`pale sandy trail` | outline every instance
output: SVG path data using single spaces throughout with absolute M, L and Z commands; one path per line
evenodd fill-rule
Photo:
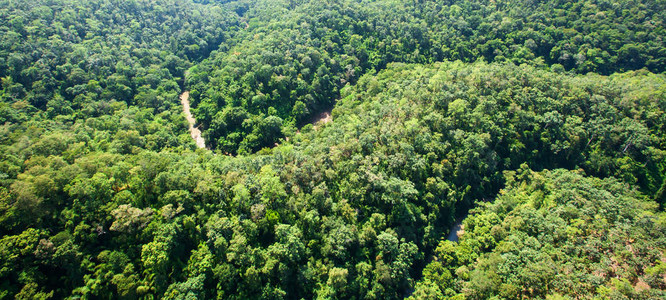
M 184 112 L 187 120 L 189 124 L 189 129 L 191 136 L 194 140 L 198 148 L 206 148 L 205 141 L 201 134 L 201 132 L 198 128 L 194 127 L 196 121 L 192 115 L 190 111 L 189 91 L 185 91 L 180 97 Z

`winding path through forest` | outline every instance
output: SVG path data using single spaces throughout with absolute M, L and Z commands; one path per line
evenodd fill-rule
M 180 97 L 181 103 L 183 107 L 183 111 L 188 122 L 190 134 L 192 138 L 195 142 L 198 148 L 206 148 L 205 140 L 202 136 L 201 132 L 199 128 L 194 126 L 196 124 L 196 120 L 191 113 L 190 108 L 189 95 L 189 91 L 184 91 Z M 317 115 L 308 122 L 313 124 L 315 131 L 319 126 L 332 121 L 331 109 L 323 112 Z M 289 140 L 287 136 L 287 141 Z
M 185 91 L 180 97 L 184 112 L 189 125 L 189 129 L 191 137 L 193 138 L 198 148 L 206 148 L 205 141 L 201 134 L 201 131 L 196 127 L 194 127 L 196 121 L 192 115 L 190 109 L 189 95 L 189 91 Z

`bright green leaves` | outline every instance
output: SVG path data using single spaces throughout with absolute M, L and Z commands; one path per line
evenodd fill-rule
M 2 263 L 0 267 L 0 276 L 4 277 L 8 275 L 14 267 L 22 259 L 32 255 L 37 248 L 40 239 L 44 233 L 39 230 L 30 228 L 26 230 L 18 235 L 8 235 L 3 237 L 0 243 L 0 256 Z
M 305 256 L 305 247 L 302 241 L 302 235 L 300 229 L 286 224 L 280 224 L 275 227 L 275 233 L 276 243 L 272 245 L 268 248 L 268 252 L 275 258 L 279 258 L 281 262 L 288 263 L 297 263 Z
M 654 280 L 654 274 L 661 272 L 659 261 L 663 254 L 648 250 L 665 239 L 662 226 L 655 220 L 654 205 L 646 205 L 642 197 L 617 180 L 586 177 L 577 172 L 562 170 L 535 172 L 525 169 L 516 174 L 510 171 L 506 187 L 494 201 L 474 210 L 464 223 L 464 233 L 459 243 L 441 242 L 435 253 L 435 260 L 424 269 L 424 282 L 419 286 L 425 294 L 434 283 L 442 293 L 454 283 L 463 287 L 458 291 L 472 299 L 481 299 L 496 296 L 505 298 L 540 297 L 556 294 L 572 297 L 597 293 L 601 297 L 620 294 L 630 297 L 658 297 L 662 292 L 632 285 L 631 282 L 660 289 L 661 284 Z M 447 271 L 455 275 L 453 279 L 447 279 Z
M 175 247 L 174 240 L 177 233 L 178 227 L 172 224 L 168 224 L 159 228 L 152 242 L 142 245 L 141 250 L 141 261 L 143 265 L 144 273 L 144 278 L 143 285 L 137 289 L 137 293 L 154 293 L 158 291 L 162 291 L 167 287 L 169 280 L 168 275 L 173 267 L 172 261 L 170 259 L 172 249 Z
M 407 242 L 403 239 L 399 240 L 396 233 L 393 230 L 389 229 L 377 235 L 378 252 L 375 260 L 375 264 L 374 276 L 376 281 L 372 291 L 378 296 L 382 295 L 385 297 L 395 297 L 401 290 L 409 285 L 410 273 L 410 266 L 419 254 L 416 245 L 411 242 Z
M 284 185 L 277 174 L 271 166 L 263 166 L 259 174 L 259 181 L 261 188 L 261 199 L 263 203 L 269 207 L 274 207 L 281 204 L 275 202 L 282 202 L 287 195 L 285 189 Z
M 117 231 L 127 233 L 132 233 L 140 230 L 146 227 L 148 223 L 152 220 L 153 210 L 149 208 L 141 209 L 133 207 L 130 205 L 121 205 L 110 213 L 114 216 L 115 220 L 109 229 L 113 231 Z

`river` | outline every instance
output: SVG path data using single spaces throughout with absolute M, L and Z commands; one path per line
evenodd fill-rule
M 452 226 L 449 234 L 447 238 L 447 240 L 455 242 L 458 242 L 459 236 L 464 233 L 462 222 L 462 220 L 454 224 L 454 226 Z
M 314 129 L 317 130 L 319 126 L 327 123 L 332 121 L 332 117 L 331 113 L 332 109 L 328 109 L 330 110 L 325 111 L 314 116 L 308 123 L 312 124 Z
M 198 148 L 206 148 L 205 141 L 201 134 L 201 132 L 196 126 L 195 128 L 196 121 L 192 115 L 190 109 L 189 95 L 189 91 L 185 91 L 180 97 L 181 102 L 183 106 L 183 110 L 186 118 L 188 122 L 190 134 L 192 138 L 195 142 Z
M 195 142 L 198 148 L 206 148 L 205 140 L 202 136 L 200 129 L 196 126 L 195 128 L 196 120 L 191 113 L 190 108 L 189 95 L 189 91 L 184 91 L 180 97 L 181 103 L 183 107 L 183 111 L 188 122 L 190 134 L 192 138 Z M 314 129 L 317 130 L 319 126 L 332 121 L 331 110 L 328 110 L 314 116 L 309 122 L 314 125 Z M 287 142 L 290 139 L 286 138 Z

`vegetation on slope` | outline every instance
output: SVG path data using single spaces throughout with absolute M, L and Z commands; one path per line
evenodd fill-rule
M 201 297 L 250 298 L 346 297 L 397 298 L 406 295 L 455 216 L 455 211 L 478 199 L 491 198 L 504 184 L 502 171 L 515 169 L 525 162 L 536 168 L 582 168 L 595 176 L 616 176 L 651 193 L 663 182 L 661 171 L 663 134 L 658 124 L 663 124 L 664 76 L 637 72 L 606 77 L 597 75 L 575 76 L 557 74 L 527 66 L 488 64 L 441 63 L 429 66 L 395 64 L 376 76 L 363 76 L 356 86 L 343 90 L 344 97 L 334 111 L 334 121 L 315 130 L 309 124 L 289 142 L 259 155 L 244 157 L 214 156 L 207 152 L 185 153 L 143 151 L 126 155 L 97 152 L 81 154 L 70 162 L 57 155 L 32 155 L 22 171 L 3 192 L 3 252 L 5 290 L 15 294 L 18 286 L 61 296 L 117 297 L 197 295 Z
M 37 155 L 62 154 L 69 145 L 84 142 L 75 152 L 101 151 L 125 154 L 141 149 L 159 150 L 190 143 L 186 137 L 178 97 L 181 92 L 179 82 L 193 62 L 200 60 L 226 40 L 235 24 L 235 15 L 219 7 L 202 6 L 183 1 L 120 1 L 106 0 L 12 1 L 2 0 L 0 4 L 0 76 L 2 83 L 0 94 L 0 121 L 4 135 L 3 144 L 21 144 L 20 148 L 32 148 Z M 3 173 L 15 178 L 17 165 L 30 157 L 18 155 L 13 149 L 2 150 L 3 160 L 12 162 L 1 167 Z
M 602 179 L 583 176 L 580 172 L 561 170 L 534 172 L 525 166 L 519 170 L 506 172 L 507 186 L 494 201 L 481 203 L 464 222 L 464 233 L 458 243 L 443 240 L 437 248 L 435 258 L 424 270 L 424 277 L 413 294 L 413 299 L 452 297 L 464 299 L 487 299 L 493 296 L 506 299 L 555 297 L 614 299 L 657 299 L 666 297 L 666 257 L 664 253 L 666 246 L 666 214 L 656 211 L 656 204 L 626 185 L 613 178 Z
M 0 298 L 239 298 L 399 298 L 407 296 L 505 297 L 663 297 L 664 215 L 655 208 L 666 203 L 665 158 L 666 91 L 663 54 L 663 1 L 544 1 L 540 2 L 464 1 L 301 1 L 49 0 L 0 2 Z M 183 87 L 191 88 L 196 116 L 216 151 L 196 150 L 177 100 Z M 460 243 L 441 242 L 455 218 L 477 205 Z M 308 124 L 310 116 L 335 104 L 332 122 L 316 127 Z
M 248 1 L 233 2 L 228 6 L 242 12 L 245 29 L 235 35 L 233 45 L 228 51 L 221 51 L 191 70 L 187 82 L 192 94 L 196 117 L 204 125 L 206 138 L 214 147 L 228 153 L 253 153 L 265 147 L 271 147 L 282 138 L 292 134 L 312 116 L 330 107 L 339 96 L 340 89 L 366 73 L 381 70 L 390 62 L 427 63 L 448 60 L 526 63 L 560 72 L 567 70 L 579 73 L 595 72 L 605 75 L 644 68 L 657 73 L 666 71 L 666 46 L 663 39 L 666 7 L 662 1 L 413 1 Z

